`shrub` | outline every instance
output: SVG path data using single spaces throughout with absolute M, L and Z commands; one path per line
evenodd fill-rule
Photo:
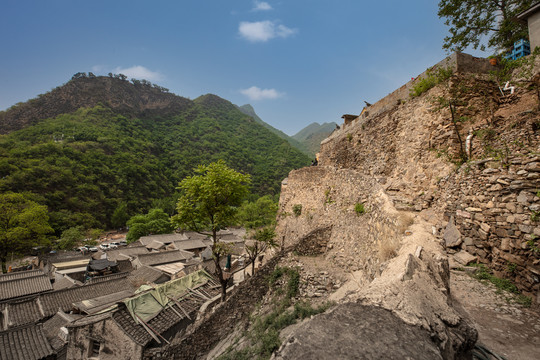
M 357 215 L 361 215 L 365 213 L 365 208 L 363 203 L 356 203 L 354 208 Z
M 444 82 L 452 76 L 453 72 L 452 68 L 437 68 L 435 72 L 433 68 L 431 68 L 426 71 L 426 75 L 418 80 L 414 85 L 411 90 L 409 95 L 413 98 L 417 97 L 426 92 L 438 84 Z
M 302 212 L 302 205 L 300 204 L 295 204 L 293 207 L 293 212 L 296 217 L 300 216 Z

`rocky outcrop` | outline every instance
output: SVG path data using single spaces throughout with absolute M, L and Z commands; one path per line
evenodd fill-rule
M 326 261 L 358 276 L 362 281 L 352 278 L 328 298 L 339 303 L 334 310 L 304 323 L 290 334 L 275 357 L 281 359 L 298 358 L 302 350 L 316 358 L 321 354 L 339 353 L 340 345 L 328 345 L 328 352 L 314 343 L 327 344 L 332 342 L 330 334 L 345 331 L 342 317 L 347 316 L 360 328 L 380 329 L 381 336 L 396 337 L 377 321 L 370 322 L 368 313 L 385 309 L 406 325 L 430 334 L 429 349 L 434 344 L 441 359 L 465 358 L 477 339 L 477 332 L 464 315 L 457 311 L 450 295 L 448 252 L 461 266 L 477 260 L 488 264 L 505 277 L 513 278 L 526 293 L 534 296 L 538 291 L 538 269 L 537 222 L 540 217 L 539 177 L 540 162 L 536 157 L 540 137 L 535 98 L 533 91 L 521 88 L 512 96 L 501 95 L 493 78 L 462 73 L 458 70 L 448 82 L 415 99 L 405 99 L 409 84 L 397 90 L 355 119 L 347 122 L 322 143 L 318 167 L 293 171 L 282 186 L 278 232 L 283 244 L 290 245 L 312 239 Z M 336 340 L 352 354 L 368 354 L 381 348 L 380 343 L 366 344 L 344 336 Z M 450 112 L 444 101 L 453 97 L 459 100 L 459 105 Z M 332 228 L 324 238 L 313 237 L 313 231 Z M 401 357 L 422 358 L 419 350 Z M 473 145 L 463 142 L 468 133 Z M 460 120 L 453 123 L 452 116 L 457 114 Z M 366 314 L 364 321 L 355 318 Z M 472 161 L 462 164 L 466 156 Z
M 466 353 L 476 341 L 476 332 L 462 315 L 453 309 L 449 294 L 449 270 L 447 258 L 439 239 L 433 233 L 432 225 L 421 218 L 409 212 L 396 210 L 391 199 L 376 180 L 351 169 L 337 169 L 330 167 L 311 167 L 291 172 L 281 194 L 278 234 L 285 239 L 286 244 L 302 243 L 310 239 L 319 244 L 320 238 L 313 234 L 325 234 L 326 251 L 322 255 L 326 261 L 349 272 L 361 272 L 366 280 L 361 283 L 354 279 L 343 285 L 345 292 L 338 291 L 329 298 L 340 303 L 336 314 L 341 313 L 341 306 L 348 308 L 352 302 L 375 308 L 368 311 L 390 310 L 399 321 L 418 328 L 418 333 L 429 332 L 431 345 L 437 348 L 438 356 L 447 359 L 458 358 Z M 296 352 L 289 349 L 304 349 L 304 345 L 300 346 L 297 339 L 313 331 L 308 323 L 302 326 L 302 330 L 294 331 L 279 355 L 283 358 L 294 358 Z M 332 321 L 338 321 L 339 317 L 321 315 L 329 328 L 342 326 Z M 381 322 L 369 322 L 366 318 L 363 324 L 377 330 Z M 294 206 L 302 205 L 302 213 L 294 215 Z M 356 211 L 356 204 L 362 204 L 365 212 Z M 369 352 L 377 349 L 370 347 L 363 350 Z
M 361 305 L 356 303 L 348 303 L 319 316 L 308 322 L 303 323 L 275 354 L 272 358 L 276 360 L 295 359 L 364 359 L 368 360 L 383 359 L 404 359 L 433 360 L 442 358 L 436 345 L 431 341 L 429 332 L 421 328 L 409 325 L 389 311 L 378 307 Z

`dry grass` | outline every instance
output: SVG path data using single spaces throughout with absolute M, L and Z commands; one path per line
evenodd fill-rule
M 399 248 L 399 240 L 396 238 L 384 238 L 386 239 L 382 239 L 379 243 L 379 258 L 381 262 L 384 262 L 396 256 Z
M 396 225 L 396 231 L 391 231 L 389 230 L 379 233 L 380 238 L 378 246 L 379 248 L 379 258 L 382 263 L 393 258 L 397 256 L 400 245 L 400 241 L 401 237 L 410 226 L 414 223 L 414 217 L 408 214 L 400 214 L 397 220 Z
M 397 227 L 398 234 L 403 234 L 414 222 L 414 217 L 408 214 L 401 214 L 398 216 Z

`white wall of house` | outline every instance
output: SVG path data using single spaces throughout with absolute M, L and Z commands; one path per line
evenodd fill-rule
M 531 48 L 531 52 L 534 51 L 534 50 L 537 46 L 540 47 L 540 11 L 538 11 L 530 17 L 528 19 L 529 36 Z

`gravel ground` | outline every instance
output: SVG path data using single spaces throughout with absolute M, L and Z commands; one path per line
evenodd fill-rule
M 451 275 L 451 292 L 453 300 L 465 310 L 474 322 L 479 333 L 479 338 L 478 342 L 499 355 L 505 356 L 507 360 L 535 360 L 540 359 L 540 315 L 537 309 L 527 308 L 514 302 L 515 296 L 505 292 L 498 291 L 492 284 L 481 282 L 469 276 L 466 272 L 452 270 Z

